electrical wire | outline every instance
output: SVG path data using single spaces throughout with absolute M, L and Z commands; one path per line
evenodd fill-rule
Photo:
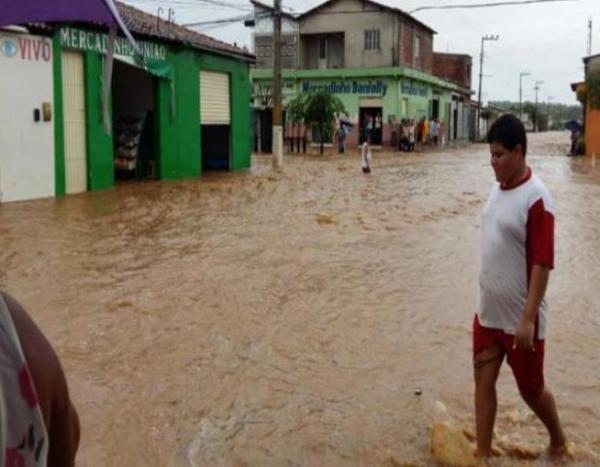
M 198 27 L 214 25 L 221 25 L 234 23 L 240 21 L 244 21 L 250 19 L 258 19 L 272 16 L 272 12 L 265 12 L 263 13 L 258 13 L 252 16 L 246 15 L 239 16 L 235 17 L 225 18 L 214 20 L 186 23 L 182 26 L 191 27 Z
M 419 7 L 415 9 L 408 12 L 408 14 L 412 14 L 417 12 L 426 10 L 443 9 L 462 9 L 481 8 L 516 5 L 520 5 L 540 3 L 560 2 L 569 1 L 580 1 L 578 0 L 522 0 L 520 1 L 506 1 L 492 2 L 479 4 L 455 5 L 427 6 Z

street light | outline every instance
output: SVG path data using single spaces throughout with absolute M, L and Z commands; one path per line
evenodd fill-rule
M 528 72 L 521 72 L 519 76 L 519 117 L 521 121 L 522 119 L 522 79 L 524 76 L 528 76 L 532 73 Z
M 481 44 L 480 67 L 479 82 L 478 105 L 477 117 L 476 128 L 476 138 L 479 139 L 480 135 L 480 125 L 481 103 L 482 88 L 483 68 L 484 46 L 485 41 L 495 41 L 499 40 L 499 35 L 486 35 L 482 37 Z
M 535 92 L 535 111 L 534 128 L 534 132 L 538 132 L 539 131 L 538 106 L 538 92 L 540 88 L 540 85 L 543 84 L 543 81 L 536 81 L 535 84 L 534 88 Z

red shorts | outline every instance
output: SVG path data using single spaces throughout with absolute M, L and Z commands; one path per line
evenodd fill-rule
M 483 350 L 497 344 L 507 356 L 507 361 L 512 370 L 518 386 L 519 391 L 525 399 L 535 399 L 542 394 L 544 387 L 544 374 L 543 370 L 544 354 L 544 340 L 534 338 L 534 345 L 535 351 L 527 349 L 513 349 L 514 336 L 506 333 L 503 330 L 483 327 L 479 322 L 476 314 L 473 323 L 473 354 L 474 358 Z

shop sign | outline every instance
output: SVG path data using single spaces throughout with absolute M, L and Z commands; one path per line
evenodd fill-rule
M 357 81 L 348 82 L 341 80 L 339 81 L 332 81 L 328 83 L 312 83 L 307 81 L 303 82 L 301 88 L 302 92 L 318 92 L 323 91 L 335 94 L 349 94 L 376 95 L 385 96 L 387 92 L 388 86 L 386 83 L 380 80 L 376 81 L 369 81 L 365 82 Z
M 418 84 L 413 81 L 401 81 L 401 90 L 402 94 L 426 97 L 428 96 L 428 91 L 426 86 Z
M 108 42 L 108 35 L 99 33 L 72 28 L 63 28 L 60 33 L 61 43 L 63 47 L 90 51 L 105 54 L 107 50 Z M 143 53 L 144 59 L 159 60 L 163 61 L 167 59 L 167 47 L 161 44 L 145 41 L 138 41 L 138 44 Z M 133 57 L 136 52 L 130 42 L 125 37 L 117 37 L 115 43 L 115 54 L 117 55 Z
M 42 37 L 23 35 L 17 36 L 0 36 L 0 55 L 10 58 L 14 58 L 29 61 L 41 61 L 50 62 L 52 55 L 52 49 L 50 41 Z

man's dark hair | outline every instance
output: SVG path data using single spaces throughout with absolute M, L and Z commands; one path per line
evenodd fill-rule
M 517 145 L 521 145 L 524 157 L 526 156 L 527 150 L 527 139 L 525 129 L 523 123 L 515 116 L 511 114 L 504 114 L 496 120 L 488 131 L 487 140 L 488 144 L 496 143 L 500 144 L 509 150 L 514 150 Z

